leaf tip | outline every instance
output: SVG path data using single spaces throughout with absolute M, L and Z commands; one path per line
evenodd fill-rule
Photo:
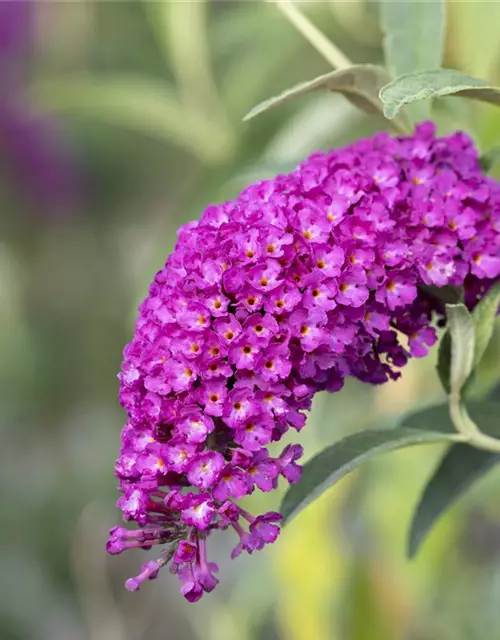
M 408 560 L 414 560 L 418 552 L 420 545 L 420 538 L 415 535 L 415 531 L 413 529 L 411 530 L 407 545 L 406 553 Z
M 269 101 L 265 101 L 260 103 L 251 108 L 249 112 L 243 117 L 242 122 L 246 122 L 254 118 L 268 108 Z
M 391 120 L 395 118 L 399 111 L 399 109 L 398 108 L 391 105 L 384 104 L 383 109 L 383 113 L 385 118 Z
M 255 117 L 256 114 L 257 116 L 256 110 L 257 109 L 253 108 L 242 118 L 242 122 L 247 122 Z
M 282 516 L 281 526 L 285 527 L 293 518 L 297 510 L 297 507 L 293 508 L 294 507 L 290 508 L 289 504 L 289 495 L 292 488 L 291 486 L 285 494 L 281 503 L 279 510 Z

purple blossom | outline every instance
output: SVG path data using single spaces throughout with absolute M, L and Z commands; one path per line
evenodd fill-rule
M 273 421 L 266 413 L 262 415 L 253 417 L 248 420 L 239 428 L 234 432 L 234 442 L 243 448 L 249 451 L 258 451 L 262 445 L 268 444 L 272 438 Z
M 179 421 L 176 426 L 176 432 L 190 444 L 203 444 L 206 440 L 209 434 L 213 432 L 214 428 L 213 420 L 208 416 L 202 413 L 196 405 L 192 410 Z
M 229 393 L 227 401 L 224 407 L 223 417 L 226 425 L 232 428 L 236 428 L 241 425 L 249 418 L 259 413 L 260 409 L 259 403 L 252 390 L 248 388 L 235 388 Z
M 220 471 L 224 465 L 224 458 L 218 451 L 207 451 L 196 455 L 189 463 L 186 469 L 187 478 L 190 484 L 204 490 L 213 487 L 219 476 Z
M 279 467 L 276 461 L 269 457 L 267 450 L 263 448 L 256 453 L 252 463 L 248 470 L 248 474 L 252 482 L 262 491 L 267 492 L 277 487 L 275 481 L 279 473 Z
M 185 523 L 201 531 L 205 530 L 210 526 L 215 510 L 210 494 L 189 494 L 186 498 L 182 512 L 182 517 Z
M 151 580 L 156 578 L 162 565 L 159 561 L 147 561 L 142 567 L 141 573 L 137 576 L 133 578 L 128 579 L 125 584 L 127 590 L 131 591 L 135 591 L 139 589 L 141 584 L 146 580 L 149 579 Z
M 223 502 L 229 498 L 234 498 L 239 499 L 250 493 L 250 483 L 246 472 L 242 469 L 232 464 L 228 464 L 222 471 L 219 477 L 217 484 L 213 487 L 212 494 L 219 501 Z
M 253 539 L 253 544 L 256 549 L 260 549 L 267 543 L 273 543 L 278 537 L 280 530 L 276 523 L 278 523 L 283 519 L 280 513 L 270 512 L 257 517 L 251 522 L 249 529 Z
M 178 544 L 174 557 L 174 562 L 178 564 L 182 564 L 189 563 L 193 562 L 196 558 L 197 552 L 197 546 L 185 540 L 181 540 Z
M 197 448 L 195 444 L 194 444 L 180 438 L 176 440 L 172 440 L 164 447 L 163 456 L 170 470 L 171 470 L 177 473 L 184 473 L 187 469 L 191 461 L 194 459 Z
M 278 460 L 279 468 L 280 473 L 292 484 L 298 481 L 300 477 L 301 467 L 296 462 L 296 460 L 300 459 L 303 453 L 303 449 L 301 445 L 291 444 L 284 449 Z
M 174 252 L 156 275 L 140 311 L 135 336 L 126 349 L 120 380 L 120 400 L 129 415 L 122 433 L 122 448 L 115 468 L 122 494 L 117 503 L 127 521 L 135 521 L 137 529 L 112 528 L 107 546 L 109 553 L 164 545 L 167 550 L 157 562 L 145 564 L 140 574 L 126 583 L 134 591 L 168 562 L 181 581 L 181 593 L 192 603 L 217 586 L 216 567 L 206 559 L 206 539 L 217 530 L 231 529 L 237 540 L 230 557 L 253 552 L 278 539 L 281 515 L 273 512 L 253 516 L 236 502 L 256 489 L 267 492 L 276 489 L 280 475 L 292 484 L 300 479 L 302 446 L 290 443 L 276 459 L 270 456 L 266 445 L 280 440 L 290 428 L 301 431 L 316 391 L 339 391 L 348 376 L 376 385 L 398 377 L 410 357 L 423 357 L 437 340 L 436 321 L 443 321 L 443 307 L 422 285 L 462 286 L 470 309 L 500 276 L 500 184 L 481 174 L 473 143 L 460 132 L 446 138 L 436 138 L 431 123 L 420 125 L 413 136 L 393 138 L 383 133 L 340 150 L 314 154 L 292 173 L 250 186 L 233 202 L 209 206 L 200 219 L 181 228 Z

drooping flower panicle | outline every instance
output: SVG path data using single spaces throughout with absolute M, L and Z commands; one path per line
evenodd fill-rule
M 237 543 L 231 555 L 250 553 L 277 539 L 281 515 L 272 511 L 255 517 L 236 503 L 255 490 L 272 491 L 281 475 L 291 484 L 300 478 L 301 445 L 288 445 L 278 457 L 270 456 L 267 445 L 280 440 L 290 427 L 300 431 L 317 390 L 339 391 L 347 375 L 375 385 L 397 377 L 410 356 L 423 357 L 437 338 L 433 322 L 444 314 L 441 302 L 430 294 L 428 286 L 462 285 L 470 308 L 500 274 L 500 184 L 481 174 L 474 145 L 464 133 L 436 139 L 432 124 L 419 125 L 414 136 L 393 138 L 384 132 L 340 150 L 314 154 L 293 172 L 248 187 L 235 201 L 207 207 L 200 220 L 181 227 L 175 249 L 156 276 L 141 308 L 134 337 L 125 350 L 119 397 L 128 417 L 116 470 L 122 495 L 117 503 L 127 521 L 135 521 L 139 529 L 113 528 L 108 544 L 109 553 L 164 544 L 160 560 L 147 562 L 138 576 L 127 581 L 126 586 L 133 591 L 168 563 L 182 582 L 181 594 L 193 602 L 217 585 L 216 566 L 206 559 L 206 538 L 217 529 L 233 529 Z

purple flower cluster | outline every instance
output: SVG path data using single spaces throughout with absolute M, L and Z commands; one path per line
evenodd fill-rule
M 235 502 L 257 489 L 273 491 L 282 475 L 291 484 L 299 479 L 302 447 L 289 444 L 278 457 L 271 457 L 267 445 L 280 440 L 290 427 L 300 431 L 317 390 L 339 391 L 348 375 L 375 385 L 397 377 L 410 356 L 422 357 L 437 338 L 432 322 L 444 312 L 440 302 L 429 293 L 429 286 L 463 286 L 470 307 L 500 274 L 500 185 L 481 174 L 474 145 L 464 133 L 436 139 L 432 124 L 419 125 L 414 136 L 393 138 L 384 132 L 340 150 L 314 154 L 294 172 L 249 187 L 234 201 L 208 207 L 199 220 L 180 229 L 177 246 L 151 284 L 148 298 L 143 302 L 133 341 L 126 347 L 122 370 L 120 399 L 128 415 L 116 468 L 122 494 L 118 502 L 126 521 L 136 521 L 138 529 L 113 528 L 108 545 L 109 553 L 167 544 L 160 560 L 147 562 L 138 576 L 127 581 L 126 586 L 133 591 L 168 563 L 182 582 L 181 594 L 193 602 L 216 586 L 215 566 L 206 558 L 206 538 L 217 529 L 232 529 L 237 537 L 232 557 L 244 550 L 250 553 L 277 539 L 281 515 L 272 511 L 255 517 Z

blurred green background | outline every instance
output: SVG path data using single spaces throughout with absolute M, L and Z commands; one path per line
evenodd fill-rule
M 212 554 L 221 566 L 219 588 L 197 605 L 185 604 L 168 572 L 136 594 L 125 593 L 122 580 L 136 573 L 145 552 L 107 558 L 104 549 L 108 528 L 119 522 L 113 467 L 124 417 L 116 399 L 121 350 L 132 334 L 137 308 L 153 275 L 173 246 L 178 225 L 199 215 L 205 205 L 232 197 L 247 183 L 291 168 L 312 150 L 341 145 L 386 127 L 383 121 L 364 116 L 338 95 L 317 94 L 268 112 L 255 121 L 242 124 L 242 117 L 254 104 L 294 84 L 329 71 L 329 66 L 274 5 L 260 2 L 26 2 L 0 2 L 0 421 L 1 425 L 0 640 L 488 640 L 500 637 L 500 474 L 492 473 L 439 524 L 415 562 L 405 560 L 405 533 L 412 508 L 442 449 L 436 446 L 417 448 L 385 456 L 343 481 L 297 518 L 282 534 L 277 543 L 259 554 L 230 561 L 225 536 L 213 539 Z M 441 398 L 433 367 L 436 353 L 426 360 L 409 364 L 401 381 L 374 389 L 352 382 L 338 395 L 319 397 L 300 439 L 308 456 L 344 435 Z M 446 64 L 500 83 L 500 2 L 448 2 Z M 303 11 L 355 62 L 381 63 L 382 53 L 376 1 L 299 2 Z M 441 132 L 466 127 L 483 151 L 500 142 L 500 111 L 454 98 L 440 102 L 435 112 Z M 500 347 L 483 362 L 484 387 L 494 384 Z M 281 496 L 265 494 L 249 499 L 256 510 L 277 508 Z

